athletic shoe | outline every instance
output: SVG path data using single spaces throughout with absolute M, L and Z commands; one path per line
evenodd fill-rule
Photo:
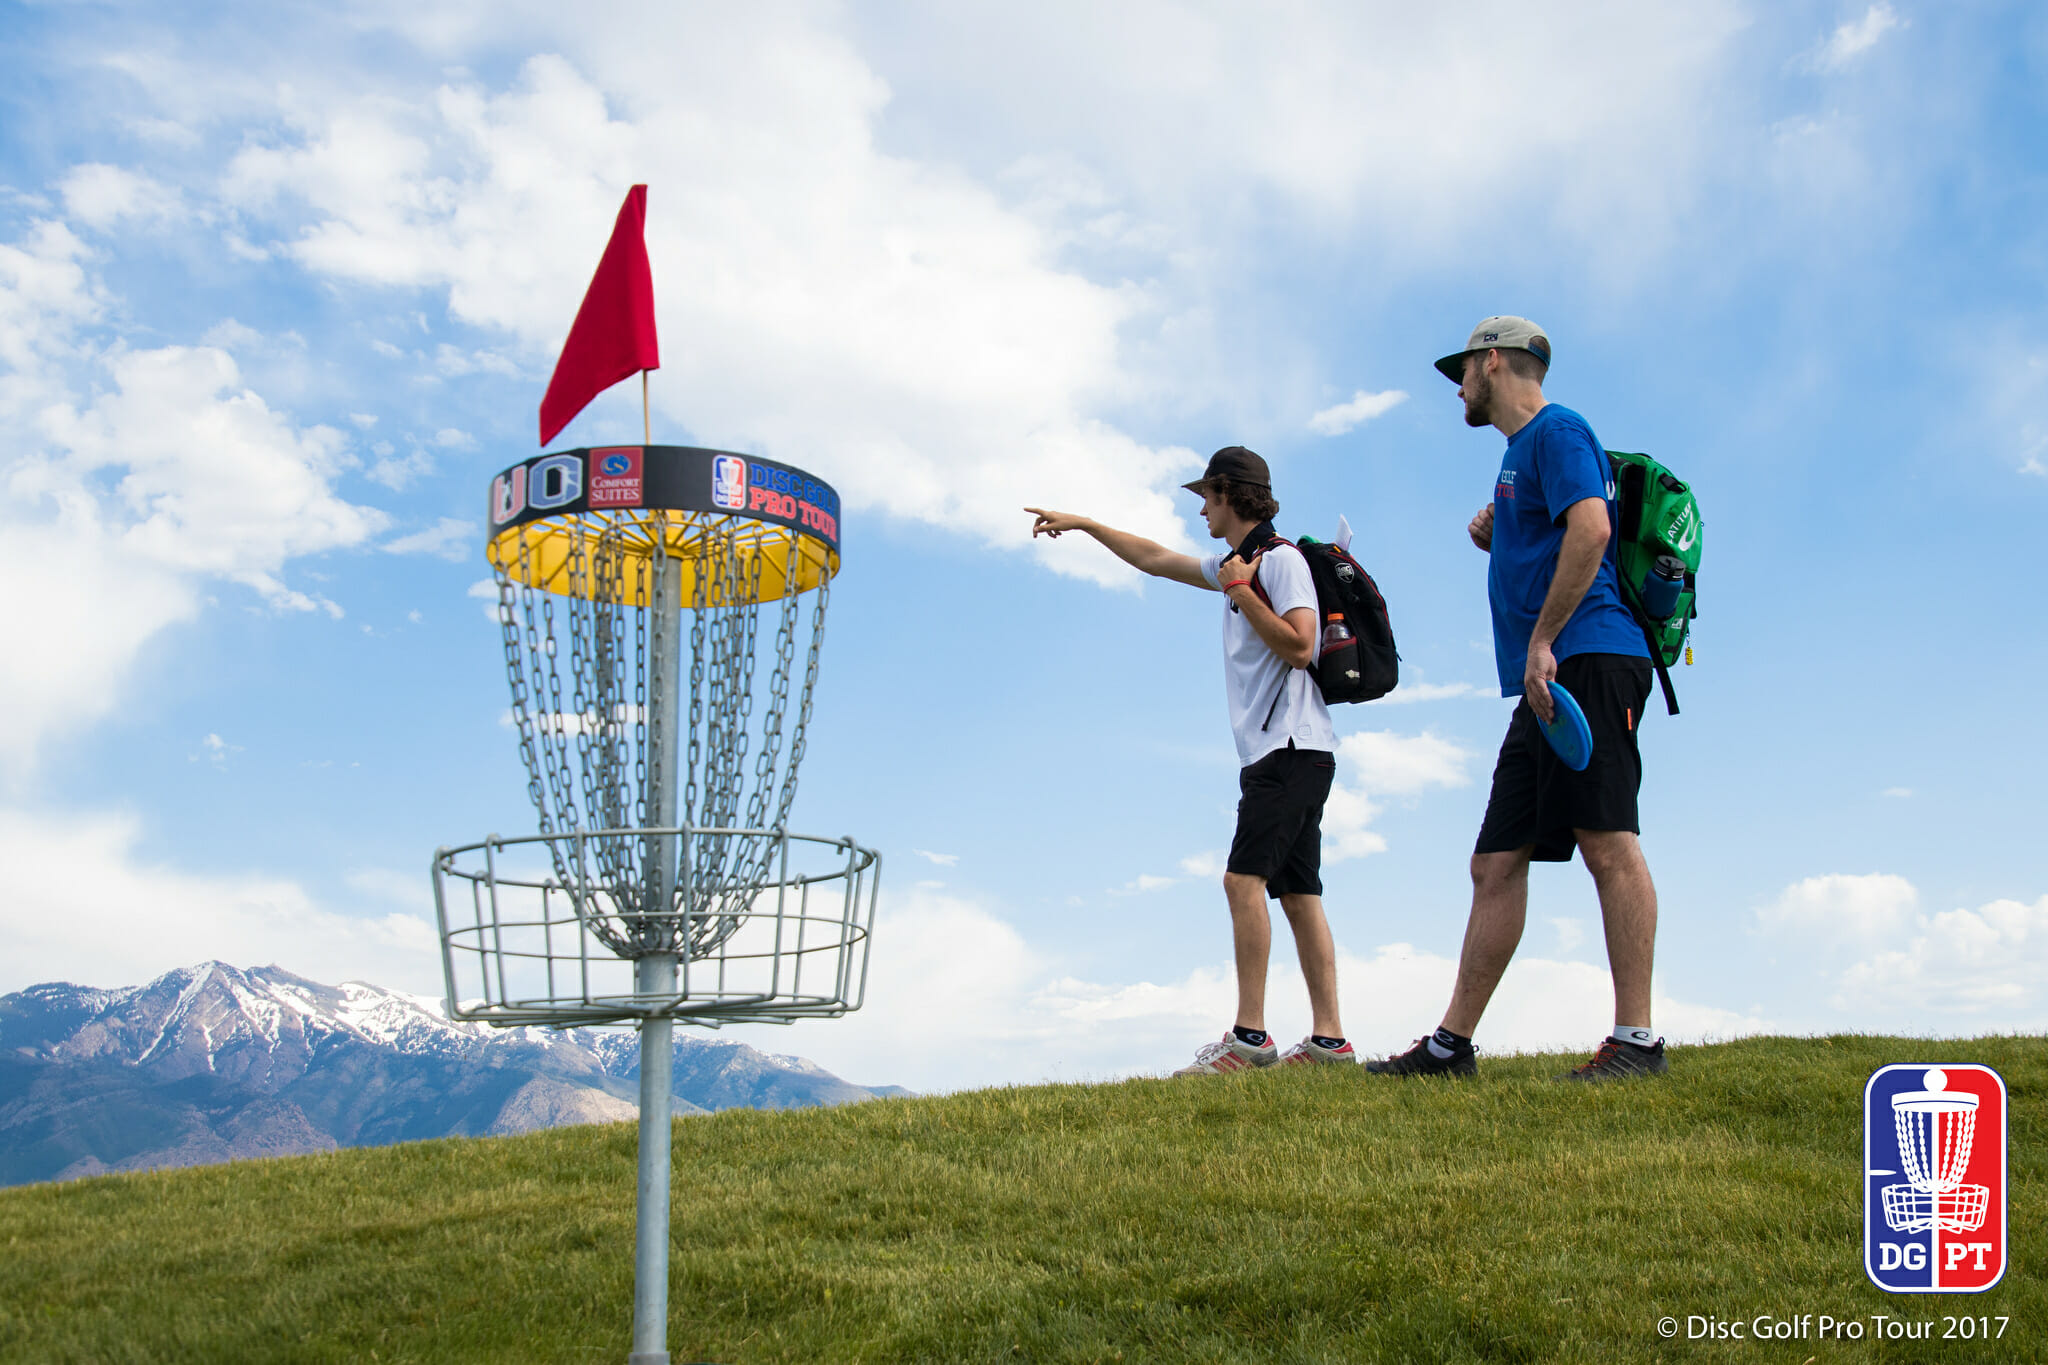
M 1219 1042 L 1206 1045 L 1199 1052 L 1194 1062 L 1173 1072 L 1173 1076 L 1193 1076 L 1219 1074 L 1275 1066 L 1279 1060 L 1277 1046 L 1270 1038 L 1264 1047 L 1255 1047 L 1239 1039 L 1233 1031 L 1226 1033 Z
M 1649 1048 L 1610 1038 L 1602 1042 L 1592 1059 L 1567 1073 L 1553 1078 L 1562 1081 L 1596 1082 L 1667 1073 L 1668 1067 L 1662 1038 Z
M 1348 1040 L 1339 1048 L 1333 1049 L 1316 1044 L 1311 1036 L 1286 1051 L 1279 1059 L 1279 1065 L 1357 1064 L 1358 1059 L 1355 1050 Z
M 1376 1074 L 1400 1076 L 1445 1076 L 1460 1080 L 1476 1076 L 1476 1050 L 1468 1047 L 1456 1050 L 1449 1058 L 1440 1058 L 1430 1051 L 1428 1037 L 1419 1039 L 1407 1052 L 1393 1055 L 1384 1060 L 1369 1061 L 1364 1064 L 1367 1071 Z

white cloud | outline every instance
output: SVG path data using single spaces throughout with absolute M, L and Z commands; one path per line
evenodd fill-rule
M 1788 887 L 1773 902 L 1756 911 L 1757 924 L 1767 932 L 1796 935 L 1829 943 L 1869 943 L 1896 934 L 1910 924 L 1918 903 L 1918 892 L 1906 878 L 1890 874 L 1847 875 L 1839 874 L 1806 878 Z
M 230 744 L 225 741 L 216 733 L 208 733 L 201 742 L 202 752 L 190 755 L 191 761 L 197 761 L 203 758 L 216 767 L 224 767 L 229 754 L 243 752 L 243 746 Z
M 1880 794 L 1886 798 L 1899 799 L 1906 799 L 1912 797 L 1913 793 L 1911 788 L 1900 786 L 1884 788 Z
M 1118 186 L 1122 198 L 1106 204 L 1082 201 L 1071 218 L 1122 217 L 1175 224 L 1173 250 L 1213 252 L 1241 221 L 1237 188 L 1278 199 L 1302 226 L 1335 234 L 1363 225 L 1404 258 L 1456 262 L 1468 247 L 1488 241 L 1493 205 L 1516 202 L 1529 229 L 1559 232 L 1561 250 L 1611 273 L 1665 247 L 1685 220 L 1701 161 L 1727 129 L 1714 115 L 1739 87 L 1726 70 L 1749 14 L 1730 0 L 1671 7 L 1609 2 L 1545 8 L 1492 5 L 1472 14 L 1424 6 L 1296 6 L 1284 10 L 1164 2 L 1109 6 L 1054 0 L 1030 7 L 989 6 L 947 26 L 976 52 L 1004 52 L 1010 80 L 948 52 L 917 64 L 927 120 L 945 119 L 969 135 L 1079 149 L 1088 160 L 1067 181 Z M 1629 202 L 1591 210 L 1574 202 L 1618 182 L 1632 186 Z M 1500 119 L 1507 109 L 1541 111 L 1541 117 Z M 1487 100 L 1469 99 L 1474 80 L 1486 84 Z
M 1406 391 L 1390 390 L 1374 393 L 1358 390 L 1350 401 L 1317 411 L 1308 420 L 1309 429 L 1326 436 L 1338 436 L 1349 432 L 1362 423 L 1382 415 L 1408 398 Z
M 186 149 L 198 147 L 201 139 L 195 132 L 174 120 L 146 117 L 130 120 L 127 125 L 129 130 L 145 141 Z
M 18 243 L 0 243 L 0 414 L 22 423 L 47 402 L 56 364 L 77 354 L 76 329 L 102 315 L 106 302 L 102 291 L 87 276 L 82 263 L 86 253 L 85 245 L 60 222 L 38 221 Z
M 500 627 L 500 590 L 495 579 L 484 579 L 472 584 L 465 595 L 479 602 L 485 620 L 495 628 Z M 511 719 L 509 711 L 502 718 L 502 723 L 510 725 Z
M 229 351 L 254 349 L 262 344 L 263 337 L 260 332 L 241 323 L 233 318 L 227 318 L 207 329 L 199 339 L 203 345 Z
M 1549 921 L 1557 935 L 1559 953 L 1570 953 L 1579 947 L 1585 940 L 1585 924 L 1575 917 L 1551 917 Z
M 2030 1032 L 2048 1023 L 2048 895 L 2031 904 L 2001 899 L 1974 909 L 1953 909 L 1916 920 L 1912 937 L 1899 947 L 1885 949 L 1862 959 L 1842 973 L 1834 1003 L 1839 1009 L 1873 1013 L 1885 1031 L 1968 1030 L 1989 1026 Z
M 1412 796 L 1433 788 L 1454 788 L 1468 784 L 1464 768 L 1472 753 L 1430 731 L 1410 736 L 1388 731 L 1371 731 L 1345 736 L 1338 745 L 1340 771 L 1347 771 L 1356 785 L 1377 795 Z
M 366 472 L 366 476 L 372 481 L 400 493 L 418 479 L 434 472 L 436 463 L 430 453 L 416 444 L 404 455 L 397 455 L 393 446 L 389 442 L 379 441 L 372 450 L 378 457 Z
M 1463 766 L 1472 755 L 1461 747 L 1430 732 L 1408 737 L 1391 731 L 1373 731 L 1346 736 L 1338 742 L 1338 776 L 1324 809 L 1323 826 L 1326 861 L 1336 862 L 1386 851 L 1385 837 L 1370 827 L 1382 810 L 1375 798 L 1413 798 L 1432 788 L 1455 788 L 1468 783 Z
M 172 968 L 211 958 L 243 965 L 277 964 L 328 981 L 358 979 L 437 996 L 441 991 L 437 937 L 428 919 L 417 913 L 393 912 L 357 918 L 325 907 L 294 881 L 256 874 L 222 877 L 197 875 L 141 856 L 136 848 L 142 832 L 134 817 L 103 812 L 34 812 L 0 809 L 0 935 L 9 945 L 0 963 L 0 993 L 49 979 L 112 987 L 142 983 Z
M 1191 548 L 1172 490 L 1198 457 L 1149 439 L 1123 413 L 1263 403 L 1262 393 L 1305 391 L 1302 355 L 1226 363 L 1203 273 L 1249 238 L 1231 212 L 1210 212 L 1217 183 L 1250 185 L 1310 235 L 1367 219 L 1412 259 L 1450 259 L 1486 231 L 1476 207 L 1520 196 L 1527 233 L 1554 232 L 1610 276 L 1627 255 L 1654 254 L 1690 209 L 1728 57 L 1744 16 L 1731 0 L 1676 8 L 1594 3 L 1562 15 L 1502 9 L 1476 34 L 1453 15 L 1380 9 L 1260 14 L 1171 3 L 976 11 L 949 19 L 935 45 L 861 44 L 861 17 L 681 4 L 644 11 L 632 25 L 578 25 L 537 4 L 463 9 L 422 27 L 398 12 L 373 16 L 461 70 L 460 54 L 513 32 L 532 57 L 507 84 L 456 73 L 436 92 L 300 82 L 265 114 L 221 179 L 226 205 L 320 278 L 442 294 L 453 318 L 504 332 L 501 350 L 438 349 L 421 373 L 543 373 L 576 307 L 627 184 L 652 184 L 648 236 L 667 351 L 653 387 L 658 414 L 699 440 L 791 458 L 836 483 L 853 506 L 936 523 L 1036 555 L 1060 572 L 1123 583 L 1131 574 L 1090 543 L 1029 541 L 1021 504 L 1076 507 L 1179 548 Z M 876 62 L 913 63 L 914 116 L 944 142 L 919 160 L 885 151 L 877 133 L 897 94 Z M 1461 94 L 1484 71 L 1495 107 L 1541 109 L 1543 117 L 1500 121 Z M 1361 420 L 1394 400 L 1390 390 L 1318 414 L 1324 425 Z M 1014 79 L 929 53 L 1012 52 Z M 954 135 L 1019 153 L 980 174 Z M 161 61 L 134 76 L 173 102 Z M 1619 179 L 1634 190 L 1618 208 L 1601 189 Z M 395 488 L 412 475 L 397 461 L 378 471 Z
M 1366 705 L 1384 705 L 1407 704 L 1470 697 L 1498 697 L 1498 687 L 1483 688 L 1473 684 L 1460 682 L 1438 684 L 1422 682 L 1403 682 L 1391 692 Z
M 1823 71 L 1839 71 L 1853 64 L 1876 45 L 1886 34 L 1905 25 L 1890 5 L 1881 2 L 1872 4 L 1860 18 L 1841 23 L 1810 57 L 1811 66 Z
M 1142 874 L 1120 887 L 1112 889 L 1110 894 L 1117 895 L 1141 894 L 1164 889 L 1177 885 L 1180 879 L 1156 874 Z
M 2048 351 L 2033 345 L 2031 336 L 2021 336 L 2009 330 L 1995 338 L 1990 344 L 2003 347 L 2015 358 L 2013 363 L 1988 369 L 1978 365 L 1973 371 L 1982 389 L 1983 439 L 2011 451 L 2018 473 L 2048 478 L 2048 419 L 2041 414 L 2048 405 Z
M 1029 544 L 1025 503 L 1078 506 L 1180 548 L 1191 547 L 1171 489 L 1198 460 L 1187 449 L 1150 447 L 1099 419 L 1094 409 L 1136 391 L 1118 337 L 1146 309 L 1142 290 L 1094 283 L 1056 263 L 1051 238 L 971 179 L 880 153 L 871 134 L 886 91 L 841 39 L 767 16 L 724 14 L 719 43 L 680 43 L 684 70 L 630 72 L 632 122 L 609 114 L 605 89 L 564 58 L 534 58 L 507 92 L 452 86 L 409 108 L 369 99 L 311 113 L 297 138 L 240 153 L 227 180 L 235 203 L 252 213 L 291 200 L 315 216 L 291 250 L 314 273 L 382 285 L 446 288 L 458 319 L 507 330 L 533 358 L 551 355 L 576 307 L 627 183 L 653 182 L 648 226 L 663 332 L 672 339 L 654 387 L 656 406 L 718 444 L 756 446 L 830 478 L 853 504 L 949 525 L 1013 547 Z M 1036 552 L 1060 571 L 1120 582 L 1130 574 L 1105 555 L 1040 541 Z M 639 58 L 614 51 L 607 60 L 633 67 Z
M 1835 983 L 1829 999 L 1834 1026 L 1892 1033 L 1942 1033 L 1987 1027 L 2030 1029 L 2048 1024 L 2048 896 L 2031 905 L 2004 898 L 1979 907 L 1923 913 L 1920 894 L 1908 879 L 1890 874 L 1816 876 L 1793 884 L 1756 914 L 1759 930 L 1806 953 L 1812 970 Z
M 434 911 L 431 881 L 427 875 L 416 870 L 406 871 L 390 868 L 361 867 L 344 874 L 344 885 L 365 900 L 408 910 L 424 922 L 431 922 Z
M 106 164 L 91 163 L 74 166 L 58 185 L 69 218 L 101 232 L 125 221 L 166 222 L 184 215 L 180 192 L 145 175 Z
M 518 378 L 520 372 L 516 364 L 502 355 L 486 350 L 466 352 L 457 347 L 443 343 L 436 348 L 435 367 L 445 377 L 458 377 L 480 372 Z
M 1197 968 L 1176 979 L 1094 980 L 1076 974 L 1051 952 L 981 905 L 925 887 L 885 899 L 879 912 L 865 1008 L 841 1020 L 799 1024 L 788 1030 L 743 1030 L 759 1045 L 808 1057 L 851 1080 L 931 1090 L 1166 1073 L 1227 1028 L 1235 1006 L 1234 974 L 1227 963 Z M 1585 964 L 1518 957 L 1507 973 L 1478 1037 L 1487 1051 L 1590 1050 L 1611 1026 L 1611 982 L 1604 969 Z M 1397 943 L 1359 954 L 1339 944 L 1340 1000 L 1348 1035 L 1366 1055 L 1396 1051 L 1435 1025 L 1449 994 L 1456 963 Z M 1764 1031 L 1770 1020 L 1660 996 L 1654 1006 L 1660 1029 L 1680 1043 Z M 1285 1041 L 1304 1035 L 1309 1025 L 1305 991 L 1284 925 L 1276 924 L 1267 1025 Z M 1227 931 L 1219 921 L 1218 949 L 1227 952 Z
M 98 719 L 116 703 L 138 650 L 162 630 L 199 612 L 206 583 L 224 581 L 245 585 L 275 610 L 323 610 L 338 616 L 338 605 L 288 586 L 280 576 L 292 559 L 362 543 L 383 526 L 381 513 L 336 498 L 331 484 L 347 458 L 341 434 L 324 426 L 298 427 L 242 384 L 234 359 L 217 347 L 97 348 L 80 335 L 102 310 L 102 295 L 84 275 L 78 240 L 59 225 L 39 224 L 21 242 L 0 247 L 0 409 L 16 436 L 0 459 L 0 537 L 16 560 L 16 581 L 0 611 L 0 626 L 13 638 L 64 640 L 63 649 L 16 650 L 0 655 L 0 770 L 25 775 L 42 741 Z
M 379 419 L 375 414 L 355 413 L 349 413 L 350 421 L 360 429 L 367 431 L 374 427 Z
M 915 854 L 938 866 L 945 867 L 955 866 L 959 861 L 959 855 L 934 852 L 922 849 L 913 849 Z M 496 596 L 494 590 L 492 596 L 494 601 Z
M 453 518 L 443 517 L 432 527 L 387 541 L 380 548 L 387 553 L 432 555 L 451 562 L 459 563 L 471 559 L 481 538 L 481 530 L 476 524 Z
M 1224 854 L 1213 851 L 1205 851 L 1182 859 L 1178 865 L 1181 871 L 1191 877 L 1214 880 L 1221 877 L 1226 870 Z

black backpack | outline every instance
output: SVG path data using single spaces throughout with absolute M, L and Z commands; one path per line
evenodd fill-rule
M 1270 544 L 1294 544 L 1307 562 L 1316 594 L 1319 629 L 1326 629 L 1333 617 L 1341 617 L 1352 637 L 1346 644 L 1324 648 L 1312 672 L 1325 704 L 1365 702 L 1387 695 L 1398 683 L 1398 655 L 1385 600 L 1370 574 L 1343 548 L 1305 536 L 1293 543 L 1276 536 Z M 1270 607 L 1270 600 L 1255 577 L 1252 588 Z M 1266 721 L 1269 725 L 1281 694 L 1277 694 Z
M 1326 625 L 1339 614 L 1352 635 L 1350 643 L 1325 650 L 1315 666 L 1316 682 L 1327 704 L 1373 701 L 1392 691 L 1398 683 L 1398 654 L 1385 600 L 1370 574 L 1343 548 L 1304 536 L 1296 544 L 1309 566 L 1318 601 L 1318 615 Z

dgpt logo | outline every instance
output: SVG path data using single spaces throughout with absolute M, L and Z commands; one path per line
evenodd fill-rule
M 2002 1078 L 1988 1067 L 1971 1064 L 1939 1066 L 1896 1064 L 1873 1073 L 1865 1090 L 1866 1273 L 1877 1287 L 1895 1293 L 1980 1292 L 2001 1280 L 2006 1266 L 2006 1093 Z
M 715 506 L 732 510 L 747 510 L 747 462 L 738 456 L 721 455 L 713 461 L 712 500 Z

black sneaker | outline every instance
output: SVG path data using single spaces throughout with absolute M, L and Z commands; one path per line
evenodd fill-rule
M 1417 1039 L 1411 1050 L 1382 1059 L 1364 1063 L 1366 1071 L 1376 1074 L 1403 1076 L 1445 1076 L 1462 1079 L 1476 1076 L 1476 1050 L 1470 1047 L 1458 1049 L 1448 1058 L 1437 1057 L 1429 1048 L 1430 1038 Z
M 1592 1059 L 1555 1079 L 1561 1081 L 1597 1082 L 1668 1073 L 1663 1038 L 1648 1048 L 1610 1038 L 1602 1042 Z

